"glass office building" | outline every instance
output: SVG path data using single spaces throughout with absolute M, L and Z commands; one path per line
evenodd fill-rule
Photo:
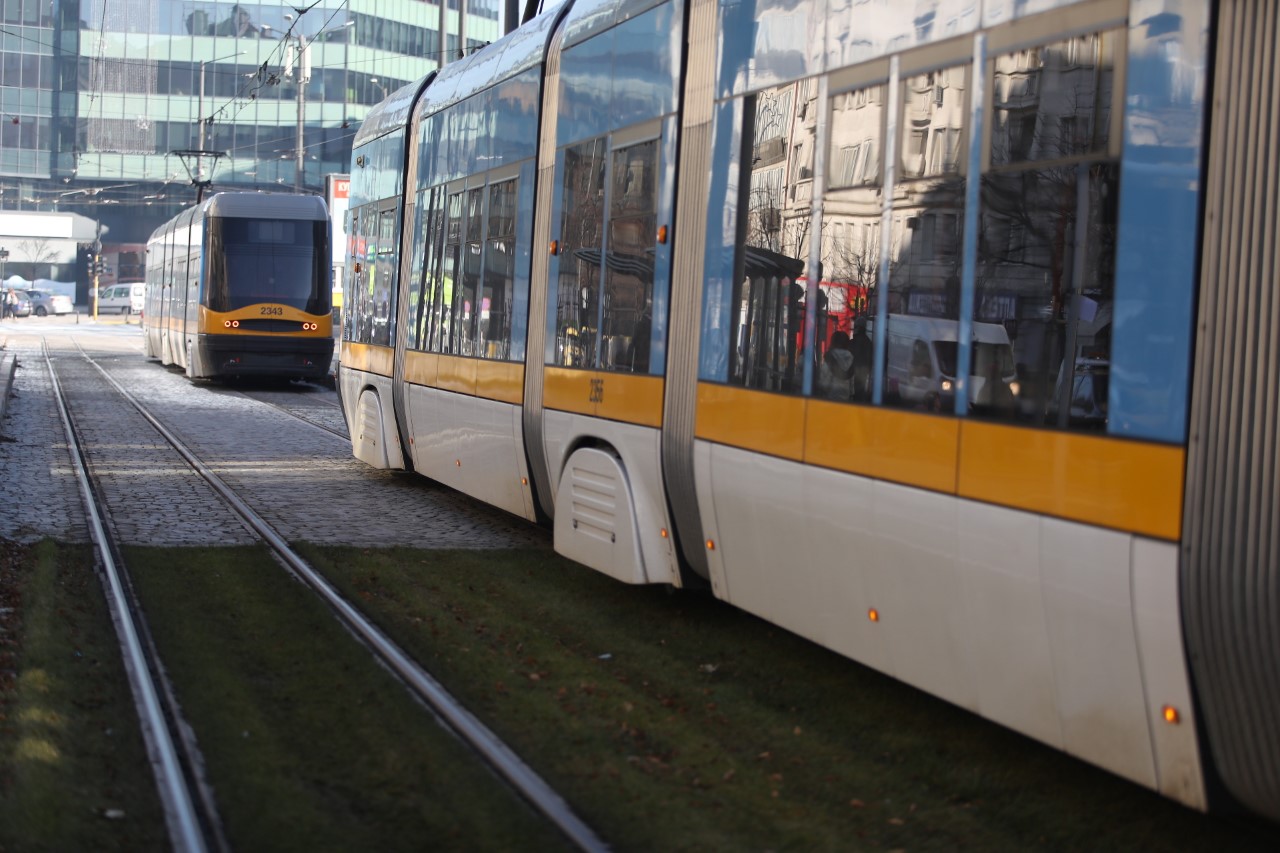
M 352 138 L 366 112 L 389 92 L 468 50 L 500 37 L 500 0 L 443 0 L 443 41 L 441 0 L 320 0 L 301 13 L 285 2 L 193 2 L 189 0 L 0 0 L 0 209 L 72 210 L 102 221 L 116 240 L 141 240 L 154 226 L 196 200 L 192 178 L 211 180 L 215 189 L 282 188 L 321 192 L 326 174 L 347 171 Z M 175 154 L 196 150 L 220 152 L 219 157 Z

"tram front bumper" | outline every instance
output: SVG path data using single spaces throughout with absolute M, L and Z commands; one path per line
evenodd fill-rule
M 288 378 L 323 379 L 328 375 L 334 344 L 332 338 L 306 338 L 253 335 L 201 335 L 197 343 L 199 350 L 198 358 L 206 376 L 272 376 Z

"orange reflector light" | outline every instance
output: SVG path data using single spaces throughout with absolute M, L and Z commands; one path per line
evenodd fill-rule
M 667 241 L 668 230 L 666 225 L 664 225 L 659 227 L 658 232 L 658 243 L 665 244 Z
M 1170 724 L 1178 724 L 1180 721 L 1180 715 L 1177 709 L 1169 704 L 1162 707 L 1162 716 L 1165 721 Z
M 665 539 L 669 537 L 669 534 L 667 528 L 662 528 L 660 531 L 660 536 Z
M 525 477 L 521 477 L 521 484 L 527 486 L 528 484 L 528 479 Z
M 460 467 L 462 465 L 461 464 L 460 460 L 455 460 L 455 463 L 456 467 Z
M 709 539 L 706 542 L 706 546 L 708 550 L 715 550 L 715 544 L 713 540 Z
M 877 609 L 871 608 L 868 612 L 868 617 L 870 621 L 874 622 L 878 622 L 880 617 Z
M 558 254 L 558 250 L 559 248 L 557 239 L 550 242 L 550 254 L 554 256 Z

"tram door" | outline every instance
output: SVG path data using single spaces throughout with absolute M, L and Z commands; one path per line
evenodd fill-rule
M 666 312 L 670 272 L 670 252 L 666 242 L 672 206 L 672 183 L 663 164 L 673 159 L 675 119 L 661 119 L 561 147 L 557 157 L 552 215 L 553 257 L 548 272 L 546 361 L 543 380 L 542 441 L 554 496 L 556 550 L 626 582 L 670 582 L 674 566 L 669 540 L 660 534 L 667 529 L 659 453 L 664 384 Z M 589 507 L 594 486 L 608 481 L 608 506 Z M 609 529 L 602 532 L 595 525 L 607 515 Z

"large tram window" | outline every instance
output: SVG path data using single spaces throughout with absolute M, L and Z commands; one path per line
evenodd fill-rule
M 480 307 L 480 355 L 485 358 L 510 359 L 515 252 L 516 180 L 509 180 L 490 185 L 488 195 L 488 226 L 484 264 L 484 284 Z
M 830 100 L 829 174 L 823 202 L 822 289 L 826 299 L 826 315 L 818 318 L 824 330 L 819 339 L 823 352 L 815 393 L 833 400 L 870 400 L 873 353 L 868 313 L 877 290 L 880 262 L 880 239 L 883 132 L 887 86 L 880 85 L 833 95 Z
M 803 278 L 810 240 L 812 172 L 806 164 L 788 168 L 789 159 L 807 160 L 813 137 L 802 121 L 793 122 L 796 97 L 805 98 L 806 87 L 801 82 L 767 90 L 745 99 L 742 162 L 739 189 L 735 269 L 734 274 L 732 355 L 729 382 L 745 386 L 797 394 L 803 390 L 805 353 L 812 338 L 803 331 L 805 285 Z M 806 101 L 806 110 L 815 107 Z
M 914 339 L 913 348 L 887 345 L 882 382 L 884 403 L 934 411 L 954 411 L 956 384 L 956 359 L 946 357 L 955 351 L 959 317 L 965 187 L 965 141 L 968 135 L 968 66 L 957 66 L 906 77 L 901 84 L 901 112 L 898 175 L 890 233 L 887 320 L 887 339 Z
M 331 296 L 326 275 L 329 254 L 326 222 L 321 221 L 215 217 L 210 219 L 208 227 L 209 251 L 205 303 L 213 311 L 228 311 L 262 302 L 283 304 L 314 314 L 328 314 Z
M 602 324 L 602 365 L 605 369 L 649 373 L 656 226 L 658 140 L 651 140 L 613 151 L 605 268 L 605 282 Z
M 1105 429 L 1107 418 L 1106 388 L 1109 371 L 1119 172 L 1108 151 L 1115 48 L 1124 33 L 1112 32 L 1081 36 L 994 59 L 994 107 L 990 172 L 983 176 L 974 333 L 990 328 L 1006 333 L 1012 367 L 1002 357 L 985 359 L 975 350 L 973 404 L 975 415 L 1064 428 Z
M 555 363 L 565 366 L 594 367 L 598 365 L 596 349 L 599 312 L 601 231 L 603 226 L 606 164 L 606 139 L 602 137 L 566 149 L 562 193 L 562 219 L 559 237 L 559 274 L 556 291 L 556 338 Z

